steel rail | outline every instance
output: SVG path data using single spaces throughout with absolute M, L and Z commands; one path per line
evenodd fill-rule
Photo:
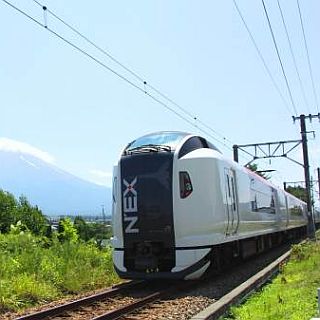
M 47 309 L 33 313 L 32 313 L 16 318 L 16 320 L 39 320 L 44 319 L 48 317 L 53 317 L 68 311 L 72 311 L 83 306 L 91 304 L 95 302 L 101 301 L 114 296 L 118 294 L 122 293 L 129 289 L 131 289 L 136 286 L 142 285 L 145 281 L 132 281 L 127 283 L 116 286 L 102 292 L 70 302 Z
M 160 299 L 163 295 L 165 295 L 167 291 L 159 291 L 161 292 L 156 292 L 138 300 L 134 302 L 121 307 L 96 317 L 95 317 L 90 320 L 112 320 L 117 319 L 140 308 Z
M 174 284 L 165 289 L 152 293 L 145 297 L 114 310 L 105 313 L 90 320 L 113 320 L 121 318 L 124 316 L 150 304 L 151 303 L 159 300 L 169 295 L 173 295 L 177 292 L 179 292 L 193 288 L 200 283 L 196 281 L 190 281 L 184 282 L 178 284 Z

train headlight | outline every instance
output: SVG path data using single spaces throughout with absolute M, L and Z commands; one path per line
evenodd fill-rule
M 180 191 L 180 197 L 183 199 L 187 197 L 192 193 L 193 189 L 191 180 L 189 175 L 188 172 L 184 171 L 180 172 L 179 173 Z

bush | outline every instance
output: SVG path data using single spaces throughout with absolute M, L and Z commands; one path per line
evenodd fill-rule
M 53 238 L 49 248 L 45 239 L 33 235 L 29 232 L 25 232 L 18 234 L 0 234 L 0 312 L 13 311 L 43 302 L 51 301 L 66 294 L 82 292 L 89 289 L 94 289 L 108 286 L 119 281 L 113 269 L 110 248 L 99 250 L 94 245 L 76 242 L 67 242 L 61 243 L 56 239 Z

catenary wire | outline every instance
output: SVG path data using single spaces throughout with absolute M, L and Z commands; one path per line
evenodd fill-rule
M 222 142 L 202 128 L 200 128 L 189 120 L 168 106 L 168 105 L 140 87 L 136 85 L 130 81 L 120 74 L 116 72 L 96 58 L 77 46 L 53 30 L 52 30 L 45 24 L 43 24 L 31 16 L 15 6 L 6 0 L 1 0 L 8 5 L 34 22 L 38 25 L 46 29 L 55 36 L 83 54 L 97 63 L 101 66 L 105 68 L 113 73 L 126 82 L 131 85 L 139 91 L 144 93 L 156 102 L 160 104 L 167 109 L 174 113 L 179 117 L 202 132 L 209 136 L 216 141 L 221 144 L 226 148 L 232 151 L 233 149 L 227 146 Z M 249 158 L 243 155 L 241 156 L 247 159 Z M 275 176 L 276 181 L 277 180 Z
M 106 69 L 141 92 L 142 92 L 148 96 L 156 102 L 161 105 L 192 126 L 197 128 L 200 131 L 204 133 L 209 136 L 224 147 L 230 150 L 233 149 L 227 146 L 221 141 L 217 138 L 205 130 L 201 128 L 195 124 L 190 120 L 172 108 L 167 104 L 160 100 L 156 97 L 148 92 L 145 91 L 145 89 L 140 87 L 125 77 L 108 66 L 95 57 L 68 40 L 64 37 L 48 27 L 46 24 L 43 24 L 22 10 L 17 7 L 6 0 L 1 0 L 5 3 L 38 25 L 46 29 L 52 34 L 81 53 L 100 65 L 102 67 Z
M 306 38 L 304 27 L 301 10 L 300 7 L 299 0 L 297 0 L 297 4 L 299 13 L 300 22 L 303 34 L 304 44 L 307 56 L 308 66 L 311 79 L 314 97 L 317 111 L 319 114 L 319 108 L 317 95 L 314 82 L 313 75 L 310 58 Z
M 275 37 L 271 24 L 267 10 L 265 4 L 264 0 L 262 0 L 262 2 L 264 10 L 267 20 L 269 28 L 273 41 L 273 42 L 277 55 L 285 81 L 289 95 L 290 99 L 295 115 L 299 115 L 298 114 L 293 98 L 291 90 L 289 84 L 284 68 L 280 55 L 279 51 Z
M 133 76 L 140 80 L 143 84 L 151 89 L 185 113 L 194 120 L 197 121 L 206 128 L 230 143 L 232 144 L 234 143 L 227 138 L 211 128 L 197 117 L 184 108 L 159 90 L 150 84 L 144 79 L 138 75 L 138 74 L 127 67 L 105 50 L 100 47 L 91 40 L 58 16 L 53 12 L 46 7 L 45 7 L 40 3 L 36 0 L 33 0 L 35 3 L 44 9 L 54 17 L 82 38 L 93 46 L 102 53 L 109 57 L 112 61 L 116 63 Z M 217 142 L 221 144 L 222 142 L 207 132 L 188 120 L 189 119 L 183 119 L 191 125 L 195 127 L 212 138 Z M 155 97 L 149 93 L 145 91 L 144 93 L 152 99 L 166 108 L 168 108 L 168 106 L 160 100 Z M 170 108 L 168 109 L 177 115 L 180 117 L 180 115 Z M 243 158 L 250 160 L 247 156 L 242 155 Z M 226 147 L 224 143 L 223 144 L 226 148 L 232 151 L 233 149 Z M 277 177 L 273 177 L 275 180 L 280 181 Z
M 214 130 L 205 123 L 198 118 L 180 105 L 178 104 L 166 95 L 156 88 L 148 83 L 146 80 L 120 62 L 119 60 L 115 58 L 109 53 L 100 47 L 95 43 L 91 40 L 58 16 L 46 7 L 45 6 L 46 11 L 47 11 L 66 26 L 101 52 L 107 56 L 113 61 L 119 65 L 143 83 L 143 84 L 151 89 L 166 100 L 177 107 L 191 118 L 199 123 L 204 127 L 215 134 L 221 137 L 224 141 L 223 143 L 219 140 L 206 131 L 200 128 L 196 124 L 190 123 L 188 120 L 187 122 L 195 127 L 212 138 L 217 142 L 224 145 L 223 146 L 231 151 L 234 150 L 226 146 L 225 141 L 229 142 L 231 144 L 235 144 L 223 135 Z M 151 95 L 146 91 L 145 92 L 146 94 L 160 104 L 167 108 L 167 105 L 155 97 Z M 39 6 L 44 9 L 44 7 L 41 3 L 36 0 L 32 0 Z M 243 158 L 250 160 L 247 156 L 242 155 Z M 176 113 L 175 111 L 171 110 L 172 112 Z
M 243 24 L 249 35 L 250 39 L 254 46 L 263 65 L 273 85 L 281 98 L 283 103 L 290 115 L 292 115 L 292 113 L 287 102 L 282 93 L 273 76 L 263 56 L 261 51 L 258 46 L 252 33 L 248 26 L 244 17 L 238 5 L 237 4 L 236 0 L 233 0 L 233 2 L 237 12 L 239 15 Z
M 302 82 L 299 70 L 298 69 L 298 68 L 295 56 L 293 50 L 292 44 L 290 39 L 288 29 L 285 20 L 282 8 L 281 7 L 280 2 L 281 1 L 277 0 L 279 10 L 281 15 L 281 19 L 283 24 L 288 42 L 291 55 L 294 65 L 295 69 L 299 82 L 300 87 L 303 97 L 305 104 L 309 112 L 310 112 L 310 110 L 309 105 L 307 100 L 306 95 Z
M 120 66 L 124 69 L 143 83 L 146 81 L 135 72 L 127 67 L 105 50 L 96 44 L 91 40 L 68 23 L 52 11 L 42 4 L 36 0 L 31 0 L 33 1 L 39 6 L 43 9 L 45 8 L 45 10 L 49 13 L 55 18 L 74 32 L 79 36 L 90 44 L 102 53 L 107 56 L 114 62 Z
M 179 109 L 187 115 L 194 121 L 196 121 L 207 129 L 216 135 L 221 137 L 225 141 L 227 141 L 232 144 L 234 143 L 228 139 L 223 135 L 213 129 L 202 121 L 195 115 L 190 112 L 165 94 L 158 89 L 151 85 L 148 81 L 126 66 L 108 52 L 99 46 L 78 30 L 70 24 L 56 14 L 38 1 L 36 0 L 31 0 L 43 9 L 49 13 L 55 18 L 74 32 L 79 36 L 90 44 L 117 64 L 133 76 L 143 83 L 144 86 L 149 88 L 166 100 Z

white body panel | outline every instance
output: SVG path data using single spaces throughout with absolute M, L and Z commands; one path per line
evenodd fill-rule
M 298 206 L 303 208 L 303 203 L 290 195 L 270 184 L 270 183 L 233 162 L 225 160 L 220 153 L 209 149 L 198 149 L 175 161 L 173 183 L 174 192 L 173 199 L 176 247 L 189 247 L 213 245 L 279 231 L 291 227 L 305 225 L 305 212 L 295 216 L 289 215 L 286 205 L 286 198 L 291 207 Z M 226 180 L 225 173 L 226 169 L 232 171 L 235 177 L 236 193 L 236 202 L 238 218 L 235 214 L 232 230 L 236 233 L 228 232 L 231 220 L 227 213 L 228 202 Z M 262 189 L 270 190 L 270 195 L 274 195 L 274 212 L 252 211 L 252 192 L 263 194 Z M 190 196 L 182 200 L 179 195 L 179 179 L 177 174 L 181 171 L 187 171 L 190 176 L 194 189 Z M 254 190 L 252 185 L 257 185 Z

